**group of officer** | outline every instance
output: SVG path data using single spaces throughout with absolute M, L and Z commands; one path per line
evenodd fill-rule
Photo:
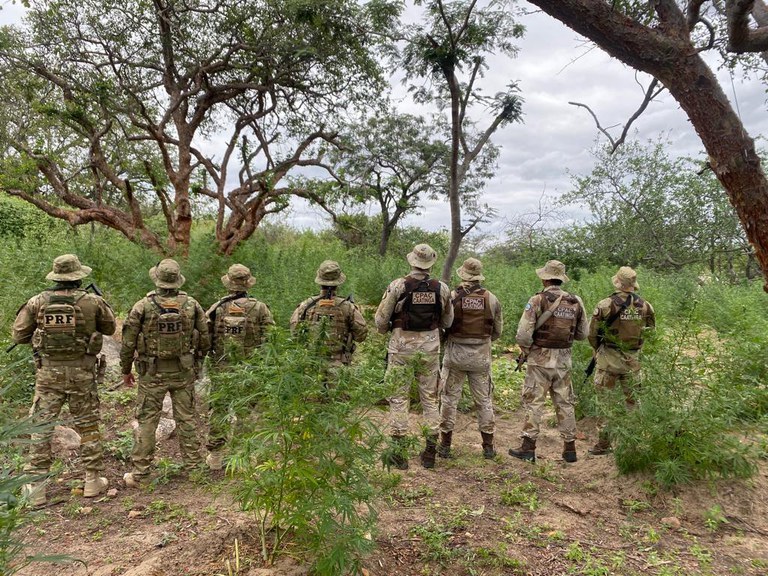
M 453 290 L 429 274 L 438 256 L 430 246 L 419 243 L 407 256 L 411 272 L 389 284 L 374 315 L 377 331 L 390 334 L 386 375 L 395 390 L 389 400 L 392 449 L 387 452 L 385 464 L 401 469 L 408 469 L 407 442 L 410 387 L 415 378 L 423 411 L 426 445 L 420 455 L 421 466 L 433 469 L 437 456 L 450 458 L 456 410 L 466 378 L 476 407 L 484 457 L 495 458 L 491 368 L 491 342 L 499 338 L 503 329 L 502 309 L 498 298 L 483 286 L 482 262 L 469 257 L 456 272 L 462 282 Z M 217 375 L 258 348 L 274 320 L 268 306 L 247 294 L 256 281 L 247 267 L 234 263 L 220 280 L 229 293 L 205 311 L 193 297 L 180 290 L 185 281 L 177 261 L 166 258 L 148 271 L 155 288 L 133 306 L 123 324 L 120 366 L 124 385 L 135 386 L 134 369 L 138 373 L 137 422 L 131 458 L 132 470 L 122 477 L 127 488 L 140 486 L 149 480 L 155 447 L 155 434 L 166 392 L 171 396 L 184 468 L 190 471 L 202 465 L 194 419 L 194 384 L 205 356 L 210 357 L 212 388 L 216 387 Z M 638 356 L 644 331 L 655 326 L 653 307 L 634 292 L 638 289 L 635 271 L 623 266 L 612 279 L 616 292 L 598 304 L 589 323 L 581 299 L 561 289 L 568 280 L 563 263 L 552 260 L 536 272 L 545 287 L 527 302 L 515 336 L 522 352 L 520 361 L 528 364 L 522 395 L 526 415 L 520 449 L 509 449 L 510 456 L 533 461 L 546 396 L 551 394 L 564 444 L 563 460 L 576 462 L 575 433 L 570 349 L 574 340 L 588 338 L 595 351 L 597 388 L 623 387 L 628 404 L 633 403 L 631 379 L 639 370 Z M 116 328 L 114 313 L 102 297 L 83 288 L 83 281 L 92 271 L 72 253 L 57 257 L 46 279 L 56 283 L 21 306 L 13 326 L 13 342 L 32 345 L 37 368 L 31 416 L 41 427 L 33 436 L 26 471 L 43 479 L 50 470 L 52 426 L 66 402 L 81 441 L 81 456 L 85 466 L 84 497 L 94 497 L 106 491 L 109 481 L 99 473 L 104 469 L 96 379 L 106 366 L 100 354 L 104 335 L 112 335 Z M 346 277 L 334 260 L 321 263 L 315 279 L 321 293 L 299 303 L 290 320 L 291 330 L 323 324 L 329 366 L 349 365 L 356 342 L 364 341 L 369 330 L 359 308 L 349 299 L 336 294 Z M 226 437 L 226 406 L 213 394 L 205 463 L 214 470 L 223 468 Z M 44 479 L 24 485 L 24 493 L 31 506 L 46 504 L 46 483 Z M 610 452 L 609 436 L 602 427 L 597 444 L 589 450 L 595 455 Z

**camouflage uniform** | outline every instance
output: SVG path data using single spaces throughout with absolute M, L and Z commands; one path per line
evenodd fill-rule
M 553 259 L 535 272 L 545 283 L 544 290 L 533 296 L 526 305 L 518 326 L 516 340 L 527 359 L 527 367 L 522 394 L 522 402 L 527 415 L 521 436 L 524 442 L 520 450 L 509 450 L 512 456 L 533 460 L 536 440 L 539 434 L 547 396 L 551 395 L 557 416 L 560 434 L 566 445 L 563 456 L 568 462 L 576 460 L 575 447 L 576 427 L 573 403 L 574 399 L 570 373 L 572 365 L 571 348 L 573 340 L 584 340 L 587 336 L 588 326 L 583 304 L 580 298 L 563 291 L 559 285 L 551 285 L 550 280 L 566 282 L 565 265 Z
M 456 272 L 463 281 L 457 289 L 451 292 L 451 300 L 454 311 L 454 320 L 447 332 L 441 375 L 442 384 L 441 403 L 441 444 L 438 453 L 445 457 L 449 457 L 457 407 L 462 393 L 463 383 L 467 378 L 478 414 L 478 425 L 483 441 L 484 454 L 488 459 L 496 455 L 493 446 L 495 423 L 492 398 L 491 363 L 491 341 L 498 339 L 503 331 L 503 321 L 501 305 L 496 296 L 481 286 L 480 282 L 484 279 L 481 261 L 469 257 Z
M 427 468 L 430 460 L 434 466 L 433 452 L 439 427 L 440 417 L 438 406 L 440 332 L 450 326 L 453 320 L 453 308 L 450 301 L 450 288 L 442 282 L 430 280 L 429 271 L 436 260 L 436 252 L 426 244 L 418 244 L 406 259 L 412 267 L 408 276 L 394 280 L 386 289 L 375 315 L 375 323 L 379 333 L 392 332 L 388 346 L 387 378 L 403 378 L 407 373 L 406 366 L 413 366 L 419 383 L 419 392 L 427 434 Z M 427 329 L 411 330 L 403 327 L 404 309 L 408 294 L 407 286 L 419 283 L 432 282 L 436 291 L 434 304 L 427 295 L 423 297 L 428 306 L 438 306 L 431 324 Z M 391 421 L 390 428 L 392 437 L 402 439 L 408 432 L 408 418 L 411 380 L 402 381 L 398 389 L 389 399 Z
M 206 314 L 209 333 L 211 337 L 211 349 L 210 356 L 212 360 L 211 381 L 211 389 L 215 390 L 218 378 L 227 369 L 230 364 L 248 356 L 263 343 L 267 327 L 275 324 L 269 307 L 255 298 L 249 297 L 247 290 L 257 282 L 248 268 L 240 264 L 233 264 L 221 279 L 222 284 L 229 290 L 229 294 L 210 307 Z M 226 400 L 214 395 L 210 407 L 209 429 L 207 447 L 210 453 L 206 460 L 211 469 L 221 469 L 223 465 L 221 450 L 226 442 L 227 433 L 226 418 Z
M 76 255 L 63 255 L 54 259 L 53 270 L 46 278 L 59 284 L 30 299 L 19 311 L 13 325 L 13 341 L 18 344 L 32 343 L 37 365 L 35 392 L 31 413 L 33 422 L 47 426 L 43 432 L 32 434 L 29 461 L 24 469 L 37 474 L 47 474 L 52 462 L 50 444 L 54 425 L 64 404 L 68 404 L 74 427 L 81 438 L 81 457 L 86 469 L 86 478 L 91 489 L 86 491 L 86 496 L 94 496 L 106 489 L 106 478 L 99 479 L 96 473 L 104 469 L 101 433 L 99 429 L 99 400 L 97 392 L 96 372 L 103 361 L 97 358 L 102 346 L 103 335 L 113 335 L 116 325 L 112 310 L 103 298 L 80 289 L 80 281 L 91 272 L 91 268 L 82 265 Z M 44 489 L 38 493 L 37 505 L 45 502 Z
M 135 433 L 132 455 L 133 471 L 124 477 L 128 486 L 147 480 L 155 449 L 155 432 L 161 416 L 162 405 L 166 392 L 170 392 L 181 452 L 186 469 L 192 469 L 200 463 L 199 443 L 195 433 L 194 410 L 194 388 L 196 361 L 209 351 L 210 343 L 205 314 L 199 303 L 184 292 L 178 291 L 185 281 L 175 260 L 166 259 L 150 270 L 149 274 L 157 288 L 134 305 L 124 323 L 120 356 L 122 374 L 129 379 L 134 361 L 139 375 L 136 417 L 139 425 Z
M 333 366 L 350 364 L 355 347 L 354 342 L 363 342 L 369 333 L 366 322 L 357 306 L 348 298 L 342 298 L 335 295 L 335 288 L 345 281 L 346 277 L 335 261 L 325 261 L 320 265 L 314 282 L 324 289 L 318 296 L 308 298 L 299 304 L 292 314 L 290 321 L 291 332 L 295 332 L 300 325 L 305 322 L 316 328 L 325 320 L 327 333 L 326 340 L 322 345 Z
M 628 267 L 621 267 L 611 281 L 617 289 L 611 296 L 600 301 L 594 311 L 590 322 L 588 339 L 595 352 L 596 358 L 594 383 L 596 390 L 613 389 L 617 384 L 621 387 L 628 408 L 632 408 L 635 403 L 633 392 L 634 379 L 640 370 L 639 354 L 643 343 L 643 332 L 655 329 L 655 313 L 651 304 L 635 294 L 635 290 L 639 289 L 636 272 Z M 600 425 L 598 443 L 590 449 L 590 453 L 598 455 L 606 453 L 611 449 L 607 431 Z M 605 323 L 617 314 L 614 320 L 608 327 Z

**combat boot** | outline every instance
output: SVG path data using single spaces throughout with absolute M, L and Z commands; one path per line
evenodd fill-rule
M 391 436 L 391 445 L 382 457 L 383 462 L 385 466 L 390 466 L 401 470 L 405 470 L 409 468 L 409 465 L 407 457 L 407 448 L 404 436 Z
M 108 479 L 105 477 L 99 477 L 97 471 L 86 471 L 85 483 L 84 485 L 83 496 L 88 498 L 97 496 L 106 491 L 109 483 Z
M 123 475 L 123 480 L 127 488 L 140 488 L 145 485 L 146 485 L 147 481 L 144 476 L 140 476 L 130 472 Z
M 426 438 L 426 445 L 424 451 L 421 452 L 420 459 L 422 466 L 427 469 L 431 469 L 435 467 L 435 461 L 437 450 L 437 435 L 428 435 Z
M 522 444 L 520 448 L 516 450 L 514 449 L 509 449 L 508 453 L 513 457 L 528 461 L 535 462 L 535 453 L 536 441 L 527 436 L 524 436 Z
M 597 456 L 609 454 L 612 450 L 610 442 L 607 438 L 600 437 L 597 443 L 592 447 L 587 450 L 589 454 Z
M 575 441 L 564 441 L 564 447 L 562 457 L 565 462 L 572 463 L 577 461 L 577 454 L 575 445 Z
M 21 495 L 26 501 L 29 506 L 35 508 L 44 506 L 47 502 L 46 491 L 46 483 L 44 482 L 25 483 L 22 487 Z
M 224 452 L 221 450 L 214 450 L 209 452 L 207 456 L 205 461 L 208 467 L 212 471 L 218 471 L 224 469 Z
M 443 458 L 449 459 L 454 457 L 451 451 L 452 437 L 452 431 L 447 432 L 440 432 L 440 443 L 437 448 L 437 455 Z
M 481 432 L 483 453 L 483 457 L 486 459 L 493 459 L 497 454 L 494 448 L 493 441 L 494 443 L 494 433 L 489 433 Z

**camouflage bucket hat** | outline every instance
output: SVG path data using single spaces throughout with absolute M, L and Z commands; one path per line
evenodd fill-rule
M 179 264 L 174 259 L 165 259 L 149 270 L 149 275 L 156 287 L 169 289 L 180 288 L 185 282 L 185 278 L 180 272 Z
M 626 291 L 629 290 L 639 290 L 639 285 L 637 282 L 637 273 L 631 268 L 627 266 L 622 266 L 612 278 L 612 282 L 615 288 Z
M 486 278 L 482 275 L 482 264 L 480 260 L 473 258 L 467 258 L 456 272 L 461 279 L 465 281 L 481 281 Z
M 436 252 L 427 244 L 417 244 L 407 256 L 406 258 L 408 262 L 412 267 L 422 269 L 430 269 L 434 264 L 437 258 Z
M 565 266 L 562 262 L 555 260 L 551 260 L 546 263 L 544 267 L 537 269 L 536 273 L 539 278 L 543 280 L 560 280 L 564 283 L 569 280 L 565 272 Z
M 334 261 L 327 260 L 322 262 L 316 273 L 315 283 L 322 286 L 337 286 L 342 284 L 346 281 L 346 275 L 342 272 L 338 263 Z
M 73 254 L 65 254 L 55 258 L 53 262 L 53 268 L 51 272 L 47 274 L 46 279 L 50 281 L 75 281 L 86 277 L 91 273 L 92 268 L 82 265 L 77 256 Z
M 256 283 L 256 279 L 252 276 L 249 268 L 241 264 L 233 264 L 228 270 L 227 274 L 221 277 L 221 282 L 228 290 L 237 291 L 246 291 Z

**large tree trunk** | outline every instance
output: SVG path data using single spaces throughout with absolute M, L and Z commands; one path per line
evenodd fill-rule
M 461 91 L 453 68 L 444 70 L 444 74 L 451 96 L 451 156 L 449 178 L 449 187 L 448 194 L 451 220 L 449 249 L 442 269 L 441 280 L 446 283 L 450 283 L 453 266 L 457 258 L 462 239 L 461 212 L 461 206 L 459 188 L 460 182 L 459 165 L 461 124 L 460 109 Z
M 768 270 L 768 181 L 761 167 L 753 142 L 725 96 L 715 76 L 692 45 L 685 16 L 673 0 L 656 0 L 656 10 L 662 24 L 653 28 L 647 27 L 612 9 L 611 3 L 600 0 L 528 0 L 533 4 L 594 42 L 607 53 L 634 68 L 651 74 L 662 82 L 686 113 L 709 155 L 712 168 L 723 186 L 743 225 L 749 240 L 755 248 L 756 256 L 763 271 Z

